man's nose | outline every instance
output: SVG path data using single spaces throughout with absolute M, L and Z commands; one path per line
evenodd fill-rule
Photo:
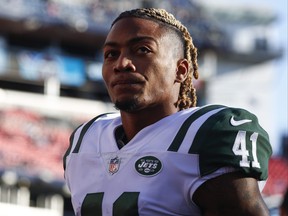
M 136 71 L 136 68 L 131 59 L 131 58 L 128 57 L 123 55 L 120 55 L 116 62 L 116 63 L 114 67 L 114 71 L 117 72 L 132 72 Z

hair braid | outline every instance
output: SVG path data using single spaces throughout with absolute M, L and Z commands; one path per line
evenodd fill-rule
M 189 65 L 189 69 L 187 78 L 181 84 L 180 90 L 177 102 L 176 101 L 175 106 L 181 110 L 196 106 L 197 101 L 196 90 L 193 85 L 193 77 L 198 80 L 199 72 L 198 74 L 197 52 L 197 48 L 193 45 L 193 40 L 187 28 L 178 20 L 174 16 L 163 9 L 149 8 L 141 8 L 127 11 L 122 13 L 113 21 L 112 26 L 119 20 L 126 17 L 135 17 L 149 19 L 158 22 L 160 21 L 163 24 L 174 30 L 177 33 L 181 35 L 184 47 L 184 56 L 188 61 Z

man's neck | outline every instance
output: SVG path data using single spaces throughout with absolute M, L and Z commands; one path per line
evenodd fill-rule
M 166 110 L 156 109 L 148 110 L 148 109 L 132 112 L 127 112 L 121 111 L 120 110 L 123 127 L 128 141 L 129 141 L 140 131 L 144 128 L 155 123 L 156 122 L 164 118 L 177 112 L 177 108 L 174 107 L 173 109 L 164 109 Z

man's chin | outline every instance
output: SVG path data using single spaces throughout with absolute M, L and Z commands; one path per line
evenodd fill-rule
M 128 112 L 132 112 L 138 110 L 139 106 L 138 105 L 137 100 L 130 100 L 128 101 L 116 101 L 114 105 L 114 107 L 118 110 Z

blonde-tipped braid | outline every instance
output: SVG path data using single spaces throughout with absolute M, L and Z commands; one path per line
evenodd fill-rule
M 197 48 L 194 46 L 192 38 L 187 28 L 178 20 L 174 16 L 163 9 L 149 8 L 139 8 L 121 13 L 114 21 L 112 24 L 112 26 L 119 20 L 126 17 L 136 17 L 140 18 L 149 19 L 163 24 L 173 30 L 179 35 L 180 32 L 181 37 L 184 47 L 184 58 L 188 59 L 189 66 L 189 70 L 187 78 L 181 84 L 178 100 L 175 104 L 176 108 L 177 107 L 181 110 L 196 106 L 197 101 L 196 90 L 193 85 L 193 77 L 198 80 L 198 73 L 197 52 Z

